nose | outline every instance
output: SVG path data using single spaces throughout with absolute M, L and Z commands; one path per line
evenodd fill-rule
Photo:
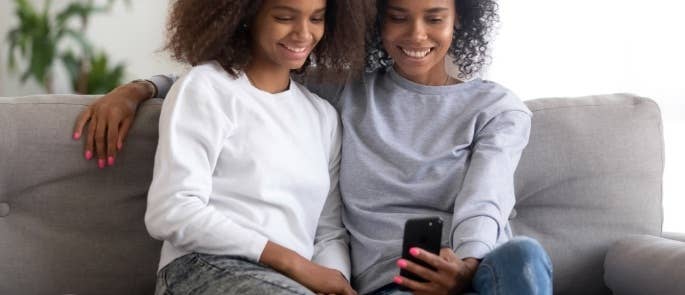
M 410 30 L 411 28 L 410 35 L 412 41 L 422 41 L 427 39 L 427 35 L 425 25 L 421 20 L 417 20 L 412 23 Z
M 311 31 L 310 24 L 308 19 L 304 19 L 304 20 L 297 22 L 294 27 L 293 33 L 297 41 L 306 42 L 311 41 L 313 37 Z

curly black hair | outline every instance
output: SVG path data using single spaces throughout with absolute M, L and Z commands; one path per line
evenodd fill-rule
M 175 0 L 171 7 L 167 25 L 168 37 L 165 49 L 169 50 L 172 57 L 178 61 L 195 66 L 204 62 L 215 60 L 228 72 L 234 76 L 243 71 L 251 59 L 249 23 L 253 20 L 264 0 Z M 317 77 L 336 81 L 345 79 L 350 73 L 363 69 L 365 52 L 363 46 L 358 46 L 364 42 L 367 22 L 358 12 L 368 10 L 368 0 L 326 0 L 326 6 L 324 35 L 312 52 L 314 62 L 309 60 L 295 73 L 306 75 L 313 64 L 320 65 L 316 72 Z
M 447 54 L 454 58 L 453 63 L 459 68 L 459 79 L 469 79 L 479 72 L 490 60 L 488 49 L 491 34 L 495 25 L 499 21 L 498 10 L 498 5 L 495 0 L 455 0 L 455 6 L 458 16 L 451 44 Z M 367 38 L 366 71 L 373 71 L 391 66 L 394 62 L 382 46 L 381 29 L 387 10 L 388 0 L 377 0 L 376 5 L 376 12 L 375 27 Z

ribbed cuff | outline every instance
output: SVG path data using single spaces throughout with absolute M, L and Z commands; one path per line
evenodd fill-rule
M 169 76 L 161 75 L 158 75 L 145 79 L 151 82 L 156 87 L 157 91 L 155 99 L 156 98 L 165 98 L 169 90 L 174 82 L 174 78 Z
M 319 264 L 325 267 L 331 268 L 340 271 L 347 280 L 350 281 L 351 275 L 351 266 L 348 247 L 345 243 L 333 243 L 328 245 L 327 245 L 319 252 L 315 253 L 314 257 L 312 257 L 312 262 Z
M 259 261 L 269 239 L 259 234 L 255 233 L 251 240 L 248 244 L 246 251 L 246 255 L 248 259 L 251 259 L 256 262 L 260 262 Z
M 460 259 L 469 258 L 474 258 L 481 259 L 488 253 L 494 249 L 499 233 L 499 226 L 495 220 L 488 216 L 477 216 L 466 220 L 457 225 L 452 234 L 452 247 L 457 255 Z
M 492 249 L 487 245 L 481 242 L 468 242 L 462 244 L 456 248 L 455 253 L 459 259 L 472 258 L 481 259 L 487 255 Z

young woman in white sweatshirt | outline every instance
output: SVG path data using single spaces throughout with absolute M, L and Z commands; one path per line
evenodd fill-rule
M 337 113 L 330 104 L 291 79 L 291 71 L 307 72 L 312 54 L 333 74 L 343 75 L 346 71 L 361 68 L 364 49 L 349 46 L 363 41 L 363 32 L 358 32 L 351 11 L 359 10 L 354 1 L 294 0 L 236 1 L 232 0 L 210 1 L 178 0 L 172 3 L 167 47 L 176 59 L 193 66 L 171 89 L 161 112 L 159 123 L 159 139 L 155 160 L 153 179 L 149 190 L 145 224 L 153 237 L 164 241 L 161 253 L 156 294 L 307 294 L 316 293 L 355 294 L 347 279 L 350 271 L 346 231 L 342 228 L 337 183 L 340 158 L 341 130 Z M 339 228 L 321 235 L 317 227 Z M 325 38 L 331 33 L 338 38 Z

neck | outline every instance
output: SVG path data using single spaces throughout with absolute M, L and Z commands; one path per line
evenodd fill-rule
M 441 86 L 459 83 L 459 80 L 456 79 L 449 76 L 444 66 L 437 66 L 428 71 L 423 73 L 419 73 L 411 74 L 403 70 L 395 64 L 393 67 L 398 74 L 407 79 L 415 83 L 428 86 Z
M 251 63 L 245 68 L 245 73 L 252 84 L 255 87 L 266 92 L 272 93 L 277 93 L 285 91 L 288 89 L 290 81 L 290 72 L 288 69 L 268 67 L 257 63 Z

